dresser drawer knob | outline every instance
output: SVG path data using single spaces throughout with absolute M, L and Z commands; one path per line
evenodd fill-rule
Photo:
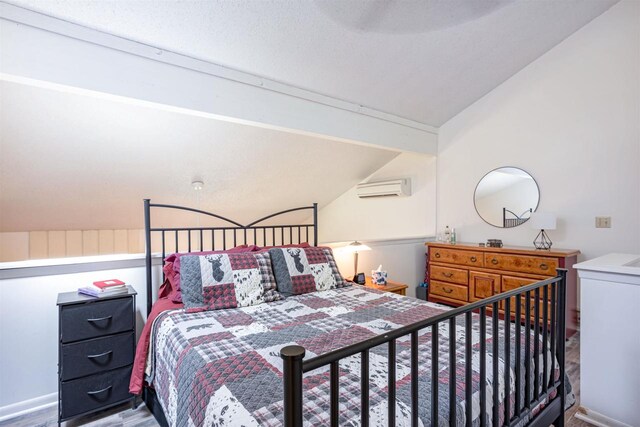
M 475 262 L 477 261 L 477 257 L 473 256 L 471 257 L 470 258 L 471 262 Z
M 548 269 L 548 265 L 545 263 L 541 263 L 539 267 L 539 268 L 543 270 L 547 270 Z
M 441 257 L 440 253 L 436 252 L 434 256 L 435 258 L 439 258 Z
M 493 258 L 491 261 L 492 264 L 496 265 L 500 262 L 495 258 Z
M 453 276 L 453 273 L 449 272 L 444 272 L 441 274 L 445 277 L 450 278 Z
M 111 384 L 110 386 L 104 388 L 100 390 L 92 391 L 87 392 L 88 395 L 92 396 L 92 397 L 108 391 L 112 388 Z
M 110 350 L 99 354 L 93 355 L 87 355 L 87 358 L 92 359 L 100 358 L 106 356 L 110 355 L 112 354 L 112 350 Z
M 106 317 L 86 319 L 88 320 L 87 321 L 91 323 L 95 323 L 103 321 L 110 321 L 112 318 L 112 316 L 104 316 Z
M 448 294 L 452 293 L 453 291 L 452 289 L 446 288 L 443 287 L 443 291 Z

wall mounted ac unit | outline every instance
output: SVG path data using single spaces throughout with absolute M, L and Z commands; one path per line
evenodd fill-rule
M 410 179 L 401 179 L 385 181 L 357 184 L 357 194 L 359 198 L 387 197 L 409 196 L 411 194 Z

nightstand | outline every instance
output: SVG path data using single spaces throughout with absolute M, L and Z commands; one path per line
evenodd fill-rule
M 382 291 L 395 293 L 401 295 L 406 296 L 406 290 L 408 287 L 408 285 L 401 283 L 388 280 L 386 285 L 374 285 L 370 276 L 367 276 L 365 286 L 371 288 L 376 289 Z
M 57 304 L 59 309 L 59 351 L 58 374 L 59 378 L 58 409 L 58 423 L 73 418 L 95 412 L 130 401 L 134 403 L 134 396 L 129 393 L 129 383 L 135 352 L 135 290 L 128 286 L 128 292 L 103 298 L 95 298 L 72 292 L 58 294 Z

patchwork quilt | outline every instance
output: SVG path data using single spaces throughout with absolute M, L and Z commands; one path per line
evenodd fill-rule
M 147 381 L 154 386 L 169 424 L 173 426 L 279 426 L 283 424 L 282 360 L 279 355 L 281 347 L 296 344 L 306 348 L 307 359 L 444 312 L 448 307 L 356 286 L 294 296 L 279 301 L 241 308 L 190 313 L 180 310 L 167 311 L 158 316 L 154 324 L 147 368 Z M 439 328 L 439 411 L 441 424 L 448 425 L 449 369 L 456 369 L 458 381 L 456 386 L 457 425 L 465 425 L 464 353 L 465 349 L 464 317 L 460 317 L 453 332 L 445 321 Z M 329 425 L 329 368 L 325 367 L 304 375 L 303 412 L 305 425 Z M 360 356 L 356 355 L 340 362 L 340 426 L 356 426 L 360 424 Z M 370 350 L 370 425 L 387 426 L 387 344 Z M 396 426 L 410 426 L 410 337 L 397 339 L 397 355 Z M 430 426 L 431 366 L 431 331 L 429 327 L 420 333 L 419 400 L 421 425 Z M 504 413 L 504 322 L 499 322 L 499 354 L 492 354 L 491 319 L 487 319 L 487 425 L 491 425 L 492 362 L 494 356 L 499 358 L 500 413 Z M 480 424 L 479 390 L 479 321 L 474 315 L 473 329 L 473 425 Z M 448 353 L 450 332 L 456 335 L 457 364 L 450 367 Z M 511 345 L 511 391 L 515 386 L 515 356 Z M 539 364 L 546 356 L 551 367 L 551 354 L 540 355 Z M 552 374 L 547 372 L 540 375 L 540 384 Z M 512 412 L 515 405 L 515 395 L 510 395 Z M 531 334 L 532 355 L 535 341 Z M 524 376 L 524 358 L 520 362 Z

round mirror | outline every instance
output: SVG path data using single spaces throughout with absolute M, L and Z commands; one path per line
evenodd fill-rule
M 515 227 L 525 222 L 529 219 L 532 212 L 536 211 L 539 201 L 539 188 L 532 176 L 524 170 L 513 167 L 503 167 L 492 170 L 481 179 L 476 187 L 474 197 L 475 208 L 481 218 L 486 222 L 496 227 L 507 228 Z

